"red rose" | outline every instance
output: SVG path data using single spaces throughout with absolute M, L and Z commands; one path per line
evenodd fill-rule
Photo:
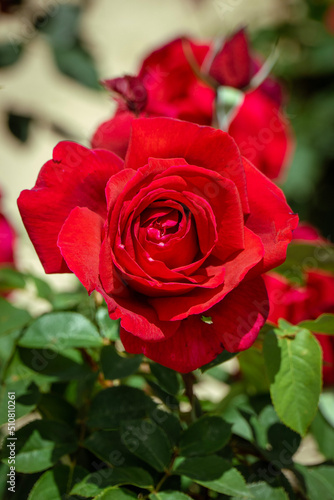
M 2 212 L 1 201 L 2 195 L 0 191 L 0 266 L 8 265 L 12 265 L 14 262 L 14 250 L 15 238 L 16 238 L 14 230 Z
M 305 274 L 305 285 L 299 286 L 291 283 L 284 277 L 276 273 L 269 273 L 264 276 L 269 298 L 270 306 L 270 310 L 268 320 L 275 324 L 277 324 L 279 318 L 283 318 L 293 324 L 297 324 L 302 321 L 310 319 L 315 319 L 320 315 L 324 313 L 334 313 L 334 275 L 330 273 L 322 271 L 310 271 Z M 323 379 L 325 384 L 334 384 L 334 338 L 327 335 L 315 334 L 322 347 L 324 364 L 323 367 Z
M 167 116 L 206 125 L 212 125 L 215 96 L 214 87 L 221 85 L 245 90 L 260 67 L 259 63 L 250 54 L 245 32 L 241 30 L 226 41 L 214 57 L 213 48 L 208 44 L 199 44 L 185 38 L 178 38 L 150 54 L 143 62 L 136 81 L 141 95 L 143 84 L 147 94 L 147 102 L 140 101 L 140 116 Z M 275 80 L 268 78 L 255 90 L 246 92 L 245 99 L 231 123 L 228 132 L 236 141 L 242 153 L 258 168 L 270 178 L 275 179 L 280 175 L 283 168 L 287 163 L 292 143 L 290 128 L 288 121 L 281 111 L 281 89 Z M 127 143 L 125 132 L 130 130 L 131 124 L 136 115 L 133 111 L 134 100 L 129 101 L 129 91 L 121 91 L 123 99 L 114 117 L 101 125 L 93 136 L 92 143 L 93 148 L 102 147 L 120 153 L 126 149 Z M 115 91 L 115 86 L 119 86 L 122 79 L 108 80 L 108 87 Z M 122 87 L 127 88 L 130 77 L 124 77 Z M 116 137 L 122 144 L 122 148 L 115 149 Z M 201 72 L 205 81 L 197 73 Z
M 125 162 L 112 153 L 104 150 L 89 150 L 74 143 L 64 142 L 55 147 L 54 158 L 43 166 L 34 189 L 21 192 L 18 205 L 27 230 L 47 273 L 74 271 L 89 292 L 97 289 L 105 298 L 112 319 L 121 318 L 121 337 L 127 352 L 143 352 L 147 357 L 181 372 L 188 372 L 212 360 L 225 349 L 232 352 L 247 349 L 254 341 L 267 316 L 268 303 L 266 291 L 261 274 L 283 262 L 292 229 L 297 225 L 297 216 L 292 214 L 281 191 L 246 160 L 242 158 L 233 140 L 224 132 L 190 123 L 166 118 L 134 119 L 130 143 Z

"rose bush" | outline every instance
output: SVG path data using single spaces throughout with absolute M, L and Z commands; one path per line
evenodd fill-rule
M 291 282 L 283 276 L 273 272 L 268 273 L 264 276 L 269 298 L 270 306 L 270 311 L 267 320 L 277 325 L 279 318 L 283 318 L 293 324 L 297 324 L 302 321 L 316 319 L 322 314 L 327 313 L 334 313 L 334 276 L 332 273 L 320 270 L 313 270 L 304 273 L 304 285 L 297 285 Z M 321 346 L 323 354 L 323 378 L 324 384 L 330 385 L 334 385 L 334 337 L 323 334 L 315 334 Z M 316 228 L 306 223 L 302 223 L 293 231 L 293 240 L 303 242 L 311 242 L 316 245 L 328 243 L 319 233 Z
M 291 234 L 297 223 L 297 216 L 292 213 L 281 190 L 242 157 L 235 143 L 228 134 L 211 128 L 167 118 L 135 119 L 125 162 L 113 153 L 105 150 L 90 150 L 71 142 L 62 142 L 55 148 L 53 159 L 43 166 L 34 188 L 21 193 L 18 204 L 26 228 L 47 273 L 73 271 L 89 292 L 96 290 L 106 299 L 111 319 L 121 319 L 121 338 L 126 350 L 133 353 L 143 352 L 147 357 L 181 372 L 189 372 L 212 360 L 225 349 L 232 352 L 247 349 L 254 341 L 267 316 L 269 303 L 261 274 L 283 262 Z
M 224 41 L 218 52 L 208 44 L 201 44 L 186 38 L 179 38 L 156 50 L 144 60 L 137 77 L 119 78 L 105 81 L 106 87 L 118 94 L 118 107 L 114 117 L 101 125 L 92 137 L 92 147 L 109 149 L 124 157 L 127 148 L 132 120 L 139 116 L 166 116 L 208 125 L 213 124 L 216 90 L 220 86 L 227 86 L 245 91 L 244 100 L 229 125 L 228 132 L 237 142 L 242 154 L 271 179 L 277 179 L 287 163 L 292 143 L 291 133 L 287 117 L 282 114 L 282 98 L 280 86 L 272 78 L 267 78 L 255 89 L 250 88 L 251 81 L 261 66 L 258 60 L 250 54 L 248 42 L 243 29 Z

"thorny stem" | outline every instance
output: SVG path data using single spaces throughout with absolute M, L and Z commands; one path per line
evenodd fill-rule
M 196 397 L 193 390 L 194 383 L 196 382 L 196 378 L 192 372 L 186 374 L 182 374 L 183 382 L 184 380 L 185 389 L 185 393 L 188 399 L 191 406 L 191 413 L 190 411 L 191 419 L 192 421 L 196 420 Z

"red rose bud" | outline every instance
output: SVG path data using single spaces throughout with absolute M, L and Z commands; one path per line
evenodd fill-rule
M 255 340 L 268 315 L 268 301 L 262 273 L 281 264 L 285 260 L 287 246 L 298 219 L 291 211 L 281 190 L 242 157 L 233 139 L 222 131 L 168 118 L 133 119 L 131 138 L 124 162 L 113 153 L 102 149 L 92 151 L 72 142 L 61 142 L 54 150 L 54 159 L 45 164 L 33 189 L 21 192 L 18 202 L 23 222 L 47 273 L 73 271 L 89 292 L 95 290 L 101 293 L 107 302 L 111 319 L 121 319 L 121 338 L 127 352 L 143 353 L 152 360 L 181 372 L 189 372 L 209 362 L 225 349 L 234 352 L 249 348 Z M 202 321 L 203 316 L 211 318 L 209 322 Z
M 115 93 L 119 96 L 118 99 L 120 106 L 122 109 L 131 111 L 137 114 L 145 109 L 147 102 L 147 91 L 141 79 L 133 76 L 125 75 L 124 77 L 107 80 L 102 82 L 106 89 Z
M 251 77 L 253 73 L 253 62 L 250 55 L 248 41 L 244 29 L 242 29 L 227 39 L 223 41 L 220 50 L 218 50 L 214 57 L 208 72 L 210 76 L 214 78 L 220 85 L 232 87 L 241 89 L 246 87 L 250 82 Z

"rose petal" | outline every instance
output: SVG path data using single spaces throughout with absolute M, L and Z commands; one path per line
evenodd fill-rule
M 250 208 L 251 212 L 249 217 L 245 225 L 261 238 L 265 252 L 263 261 L 253 270 L 259 274 L 278 266 L 283 263 L 286 257 L 287 244 L 292 240 L 292 230 L 295 229 L 298 223 L 298 216 L 292 212 L 286 201 L 282 191 L 264 175 L 251 164 L 248 160 L 244 159 L 244 165 L 246 174 Z
M 236 288 L 249 271 L 257 265 L 263 259 L 264 251 L 260 238 L 246 228 L 245 229 L 245 249 L 235 256 L 229 261 L 224 263 L 225 274 L 224 283 L 213 289 L 196 289 L 186 295 L 178 297 L 177 302 L 174 297 L 154 298 L 150 298 L 149 302 L 156 310 L 160 319 L 164 321 L 172 321 L 186 318 L 192 314 L 200 314 L 221 301 L 223 297 Z M 212 257 L 212 265 L 217 264 Z
M 86 208 L 81 208 L 77 207 L 73 209 L 63 225 L 58 238 L 58 245 L 63 256 L 69 268 L 79 279 L 90 294 L 100 284 L 99 275 L 99 258 L 101 246 L 103 225 L 104 221 L 99 215 Z
M 258 278 L 241 284 L 218 304 L 205 314 L 212 318 L 212 324 L 207 324 L 201 320 L 201 315 L 192 316 L 182 321 L 176 333 L 165 341 L 159 342 L 148 342 L 133 335 L 121 328 L 121 339 L 127 352 L 134 353 L 142 353 L 152 360 L 182 373 L 186 373 L 194 370 L 211 361 L 227 347 L 232 353 L 249 348 L 255 340 L 266 319 L 268 312 L 268 301 L 265 287 L 262 279 Z
M 18 200 L 19 209 L 25 226 L 43 265 L 46 273 L 68 272 L 69 270 L 57 246 L 58 235 L 64 222 L 73 208 L 77 206 L 86 207 L 103 217 L 106 216 L 106 202 L 104 190 L 109 177 L 123 168 L 123 161 L 111 152 L 100 150 L 90 150 L 75 143 L 65 141 L 58 144 L 54 150 L 54 159 L 47 162 L 41 170 L 34 188 L 22 192 Z
M 113 152 L 121 158 L 125 158 L 129 142 L 132 123 L 136 118 L 132 112 L 126 111 L 116 112 L 113 118 L 110 119 L 100 125 L 92 137 L 91 144 L 93 148 L 102 148 Z
M 174 158 L 179 157 L 184 158 L 189 164 L 194 165 L 212 170 L 233 181 L 238 189 L 244 212 L 248 212 L 248 207 L 246 182 L 241 160 L 237 146 L 228 134 L 210 127 L 204 127 L 191 123 L 163 118 L 152 118 L 148 119 L 138 119 L 133 122 L 132 131 L 128 152 L 126 158 L 126 167 L 136 170 L 147 164 L 149 157 L 160 158 Z

